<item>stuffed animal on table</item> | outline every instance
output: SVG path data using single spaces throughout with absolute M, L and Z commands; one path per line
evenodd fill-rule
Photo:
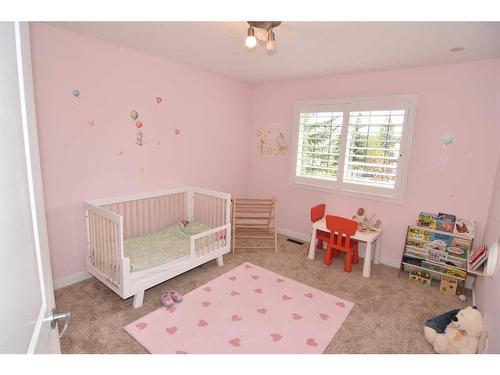
M 363 208 L 359 208 L 357 211 L 357 215 L 353 215 L 352 218 L 354 220 L 358 222 L 358 224 L 365 225 L 367 224 L 368 220 L 367 216 L 365 215 L 365 211 Z
M 483 331 L 483 319 L 482 315 L 476 308 L 469 306 L 461 310 L 454 310 L 427 321 L 424 330 L 424 334 L 427 341 L 433 346 L 435 351 L 440 354 L 472 354 L 477 353 L 479 341 Z
M 358 227 L 377 229 L 380 228 L 381 224 L 381 220 L 377 218 L 376 214 L 371 214 L 370 217 L 367 216 L 364 209 L 360 207 L 357 211 L 357 215 L 352 215 L 352 219 L 358 222 Z

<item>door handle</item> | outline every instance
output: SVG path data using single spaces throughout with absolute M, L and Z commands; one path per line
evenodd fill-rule
M 52 329 L 56 328 L 59 321 L 63 320 L 64 324 L 63 328 L 59 335 L 60 339 L 64 334 L 68 326 L 70 318 L 70 312 L 62 313 L 58 313 L 55 308 L 53 309 L 52 310 L 52 314 L 50 318 L 50 322 L 51 326 Z

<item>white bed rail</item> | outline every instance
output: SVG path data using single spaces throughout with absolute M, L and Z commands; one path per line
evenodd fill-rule
M 220 250 L 230 244 L 231 228 L 230 220 L 231 198 L 230 194 L 218 192 L 203 189 L 191 188 L 191 201 L 190 210 L 192 210 L 192 220 L 196 222 L 200 222 L 210 227 L 211 229 L 198 234 L 191 237 L 191 258 L 202 257 L 212 252 Z
M 192 197 L 192 202 L 191 206 L 193 221 L 201 222 L 207 225 L 211 228 L 216 228 L 230 223 L 231 196 L 228 194 L 193 188 L 191 193 Z
M 113 288 L 120 290 L 123 288 L 123 283 L 122 270 L 124 262 L 123 249 L 123 218 L 119 215 L 90 203 L 85 203 L 87 227 L 87 265 L 96 272 L 101 280 L 110 283 Z
M 192 236 L 191 237 L 191 242 L 190 246 L 191 258 L 202 257 L 212 252 L 217 251 L 223 249 L 226 245 L 230 243 L 228 237 L 231 231 L 230 223 Z

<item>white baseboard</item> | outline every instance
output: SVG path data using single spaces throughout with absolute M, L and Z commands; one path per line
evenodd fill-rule
M 86 271 L 83 271 L 78 273 L 61 278 L 54 281 L 54 289 L 59 289 L 72 284 L 85 280 L 92 277 L 92 275 Z
M 309 242 L 310 240 L 310 235 L 305 234 L 297 232 L 292 231 L 284 228 L 277 228 L 277 232 L 285 236 L 289 237 L 293 239 L 297 239 L 302 241 Z
M 293 239 L 298 239 L 308 243 L 310 240 L 310 235 L 293 231 L 283 228 L 277 228 L 277 232 Z M 380 262 L 385 265 L 396 268 L 399 268 L 401 263 L 401 259 L 396 259 L 385 257 L 382 255 L 380 259 Z M 361 247 L 359 253 L 360 257 L 364 258 L 364 247 Z

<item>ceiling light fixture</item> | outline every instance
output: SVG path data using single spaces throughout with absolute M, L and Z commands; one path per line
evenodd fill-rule
M 273 29 L 279 26 L 282 23 L 279 21 L 248 21 L 249 27 L 247 31 L 247 37 L 245 43 L 247 49 L 253 51 L 257 45 L 257 38 L 258 38 L 261 41 L 266 43 L 266 50 L 269 52 L 275 52 L 276 46 L 275 35 Z M 257 31 L 257 37 L 255 37 L 255 29 L 261 29 Z

